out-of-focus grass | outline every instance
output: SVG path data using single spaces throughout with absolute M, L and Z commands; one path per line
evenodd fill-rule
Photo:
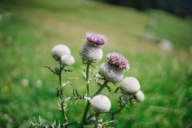
M 170 40 L 173 44 L 175 48 L 179 48 L 177 47 L 187 50 L 189 50 L 189 48 L 192 44 L 191 42 L 192 40 L 191 32 L 192 26 L 192 21 L 190 20 L 182 19 L 171 15 L 167 13 L 160 11 L 156 11 L 154 10 L 149 13 L 150 15 L 150 25 L 151 29 L 155 32 L 155 34 L 157 37 Z
M 60 118 L 60 114 L 57 109 L 57 99 L 55 96 L 55 89 L 58 84 L 58 78 L 47 69 L 42 66 L 56 67 L 57 63 L 52 59 L 50 51 L 53 46 L 60 43 L 65 44 L 69 47 L 76 60 L 75 66 L 69 67 L 74 71 L 63 76 L 65 82 L 68 77 L 79 77 L 72 85 L 64 90 L 68 95 L 72 93 L 72 88 L 77 88 L 81 93 L 85 93 L 85 82 L 81 79 L 82 63 L 79 54 L 79 48 L 83 45 L 86 31 L 93 31 L 101 33 L 108 37 L 108 42 L 103 49 L 105 55 L 109 52 L 120 52 L 128 59 L 131 67 L 129 71 L 125 72 L 125 76 L 135 76 L 140 82 L 141 86 L 141 90 L 145 93 L 146 99 L 143 103 L 128 108 L 118 115 L 115 123 L 115 127 L 129 127 L 133 128 L 142 127 L 146 128 L 153 127 L 191 127 L 191 114 L 192 80 L 192 69 L 191 65 L 192 59 L 190 53 L 177 49 L 170 52 L 166 52 L 159 48 L 157 44 L 149 43 L 138 38 L 138 35 L 145 35 L 145 26 L 149 21 L 148 15 L 137 11 L 133 9 L 115 7 L 97 3 L 90 1 L 83 1 L 79 0 L 69 1 L 55 0 L 57 1 L 46 0 L 48 1 L 15 1 L 3 2 L 0 6 L 1 17 L 0 24 L 0 54 L 1 60 L 0 67 L 1 75 L 0 82 L 1 84 L 0 89 L 1 93 L 0 102 L 0 127 L 28 127 L 28 119 L 40 116 L 48 122 L 52 122 Z M 68 113 L 69 119 L 73 121 L 79 119 L 85 106 L 83 102 L 79 101 L 76 106 L 69 105 L 69 109 Z M 173 22 L 173 24 L 188 25 L 188 21 L 175 19 L 170 22 Z M 29 81 L 29 86 L 24 86 L 22 81 L 26 79 Z M 168 15 L 161 13 L 160 17 L 170 18 Z M 41 79 L 43 86 L 38 86 L 37 81 Z M 172 31 L 173 27 L 169 26 L 166 32 Z M 100 63 L 94 65 L 98 65 L 103 62 L 107 61 L 105 56 Z M 113 101 L 112 109 L 116 108 L 117 104 Z M 118 96 L 107 94 L 111 99 Z M 177 40 L 181 40 L 186 36 L 181 36 Z M 94 86 L 92 92 L 98 87 Z M 182 44 L 188 46 L 188 42 Z M 157 27 L 162 28 L 157 23 Z M 179 32 L 183 34 L 181 30 Z

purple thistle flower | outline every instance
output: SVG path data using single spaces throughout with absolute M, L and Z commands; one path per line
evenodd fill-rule
M 111 53 L 107 55 L 107 57 L 109 61 L 109 63 L 116 66 L 121 69 L 127 70 L 131 68 L 130 67 L 128 63 L 128 60 L 122 55 L 118 53 L 114 53 L 116 52 L 112 53 Z
M 93 32 L 87 32 L 86 35 L 86 41 L 91 44 L 95 46 L 100 47 L 104 45 L 107 41 L 107 38 L 103 35 L 98 34 Z

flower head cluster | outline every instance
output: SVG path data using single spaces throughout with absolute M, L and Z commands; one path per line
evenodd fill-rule
M 73 65 L 75 63 L 75 59 L 74 58 L 71 54 L 71 52 L 69 48 L 65 45 L 61 44 L 57 45 L 52 48 L 51 54 L 52 52 L 52 57 L 57 61 L 61 61 L 63 65 Z
M 104 45 L 107 41 L 107 38 L 103 35 L 98 34 L 93 32 L 87 32 L 86 35 L 86 41 L 89 43 L 94 45 L 95 46 L 100 47 Z
M 120 68 L 120 69 L 127 70 L 130 68 L 129 63 L 128 65 L 128 60 L 122 55 L 118 53 L 114 53 L 116 52 L 112 53 L 111 53 L 107 55 L 107 57 L 109 61 L 110 64 L 111 62 L 111 64 L 116 66 Z
M 99 69 L 91 64 L 100 60 L 101 60 L 103 56 L 103 51 L 102 46 L 104 46 L 108 39 L 103 35 L 92 32 L 86 32 L 86 38 L 85 43 L 80 49 L 79 53 L 83 60 L 83 64 L 86 64 L 86 69 L 83 69 L 83 77 L 86 82 L 86 89 L 87 96 L 78 93 L 77 89 L 73 89 L 73 95 L 71 96 L 63 97 L 65 92 L 68 90 L 63 91 L 63 87 L 69 84 L 73 83 L 74 77 L 68 78 L 68 81 L 66 83 L 62 83 L 62 71 L 67 71 L 71 72 L 71 70 L 65 69 L 65 66 L 73 65 L 75 62 L 75 60 L 71 53 L 70 49 L 65 45 L 59 44 L 53 47 L 51 51 L 51 54 L 54 59 L 59 62 L 60 67 L 53 70 L 50 67 L 46 66 L 50 71 L 59 77 L 59 83 L 60 87 L 56 93 L 59 100 L 59 108 L 61 111 L 64 118 L 64 123 L 68 128 L 68 126 L 77 123 L 67 123 L 70 122 L 67 118 L 66 112 L 67 108 L 67 101 L 72 100 L 78 101 L 79 100 L 88 100 L 86 108 L 83 115 L 82 120 L 79 124 L 79 127 L 84 127 L 84 125 L 92 125 L 94 122 L 94 128 L 98 128 L 106 126 L 110 123 L 113 123 L 115 114 L 119 113 L 122 110 L 130 103 L 131 105 L 134 103 L 133 100 L 137 102 L 142 102 L 145 98 L 144 93 L 140 89 L 140 84 L 138 80 L 134 77 L 128 77 L 124 78 L 124 73 L 123 75 L 124 70 L 130 69 L 128 61 L 122 54 L 114 52 L 106 55 L 108 60 L 100 65 Z M 117 93 L 118 89 L 121 89 L 121 94 L 118 99 L 119 107 L 118 109 L 112 112 L 109 112 L 111 107 L 111 102 L 109 98 L 104 95 L 99 94 L 105 88 L 107 88 L 109 92 L 113 93 Z M 111 114 L 111 120 L 104 122 L 102 120 L 99 120 L 99 114 Z M 94 95 L 91 96 L 90 91 L 90 87 L 95 84 L 100 86 Z M 112 82 L 112 83 L 117 85 L 116 90 L 112 91 L 112 88 L 108 87 L 108 82 Z M 35 123 L 31 122 L 31 126 L 35 126 L 39 125 L 34 119 Z M 90 106 L 94 112 L 89 113 Z M 58 126 L 63 125 L 59 123 Z M 96 70 L 92 70 L 93 67 Z M 100 78 L 101 75 L 104 78 Z M 98 78 L 98 74 L 100 75 Z M 100 83 L 103 82 L 103 84 Z

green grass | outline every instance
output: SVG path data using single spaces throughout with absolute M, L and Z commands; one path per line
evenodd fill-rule
M 46 122 L 50 123 L 60 118 L 60 114 L 56 108 L 58 99 L 55 96 L 55 89 L 58 84 L 58 78 L 43 66 L 57 67 L 57 63 L 51 58 L 51 50 L 53 46 L 61 43 L 67 45 L 71 50 L 72 54 L 75 58 L 76 62 L 73 67 L 69 67 L 74 71 L 72 73 L 68 73 L 63 77 L 64 81 L 73 76 L 79 78 L 64 92 L 67 94 L 72 94 L 72 88 L 77 88 L 81 93 L 85 93 L 85 82 L 81 80 L 82 64 L 79 54 L 79 50 L 84 43 L 85 31 L 93 31 L 104 34 L 108 37 L 108 42 L 103 49 L 105 55 L 109 52 L 120 52 L 128 59 L 131 67 L 129 71 L 125 72 L 125 76 L 135 76 L 140 81 L 141 89 L 145 94 L 146 98 L 144 102 L 126 109 L 119 114 L 115 123 L 115 127 L 123 128 L 124 127 L 136 128 L 140 127 L 145 128 L 177 127 L 181 128 L 186 127 L 192 127 L 191 109 L 192 85 L 192 59 L 190 53 L 180 48 L 182 42 L 184 49 L 189 47 L 191 38 L 190 33 L 192 31 L 190 21 L 179 19 L 165 13 L 153 12 L 157 14 L 158 24 L 152 27 L 157 36 L 171 40 L 176 48 L 171 52 L 166 52 L 159 48 L 156 43 L 148 43 L 144 40 L 139 39 L 137 35 L 145 35 L 145 27 L 149 22 L 149 17 L 147 13 L 142 13 L 132 9 L 111 6 L 90 1 L 77 0 L 71 1 L 56 0 L 55 2 L 49 0 L 41 2 L 33 1 L 10 1 L 9 3 L 3 2 L 0 6 L 0 13 L 3 17 L 0 21 L 0 56 L 1 60 L 0 67 L 1 76 L 0 81 L 1 84 L 0 89 L 1 93 L 0 102 L 0 128 L 25 127 L 29 125 L 28 120 L 34 117 L 38 118 L 39 114 Z M 69 119 L 73 121 L 79 119 L 84 109 L 84 102 L 79 101 L 76 106 L 72 106 L 76 103 L 69 104 L 69 109 L 68 113 Z M 28 79 L 29 85 L 24 87 L 22 83 L 23 79 Z M 43 87 L 38 87 L 35 83 L 40 79 L 43 83 Z M 96 66 L 108 60 L 104 57 Z M 116 109 L 117 105 L 113 99 L 113 104 L 112 109 Z M 117 95 L 112 96 L 108 94 L 111 99 Z M 92 92 L 98 87 L 94 86 Z
M 163 39 L 167 39 L 171 41 L 172 42 L 174 47 L 177 48 L 188 50 L 190 49 L 188 48 L 192 45 L 191 41 L 192 41 L 191 31 L 192 27 L 192 21 L 190 20 L 182 19 L 171 15 L 171 14 L 160 11 L 158 11 L 152 10 L 154 11 L 149 11 L 151 16 L 151 22 L 153 22 L 151 25 L 151 29 L 154 31 L 156 36 Z

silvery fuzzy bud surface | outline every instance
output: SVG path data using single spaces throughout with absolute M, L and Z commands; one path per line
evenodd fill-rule
M 63 65 L 69 66 L 74 64 L 75 62 L 75 60 L 73 56 L 68 54 L 65 54 L 61 56 L 61 61 Z
M 135 92 L 135 98 L 137 102 L 143 102 L 145 98 L 145 97 L 143 92 L 139 90 L 136 94 Z
M 114 83 L 120 82 L 123 78 L 124 74 L 123 76 L 123 70 L 119 68 L 118 67 L 113 65 L 108 62 L 106 62 L 102 64 L 101 65 L 99 69 L 99 74 L 104 77 L 107 81 Z
M 82 47 L 80 51 L 80 55 L 81 55 L 83 59 L 88 60 L 94 62 L 96 62 L 102 59 L 103 55 L 103 51 L 101 47 L 96 47 L 88 43 L 85 43 Z
M 108 112 L 109 111 L 111 107 L 111 103 L 108 97 L 107 97 L 103 95 L 97 95 L 93 97 L 90 101 L 91 106 L 95 112 L 102 112 L 100 113 L 104 112 Z
M 135 77 L 127 77 L 125 78 L 121 81 L 121 82 L 119 87 L 126 92 L 131 93 L 137 93 L 135 92 L 139 91 L 140 87 L 140 85 L 138 81 Z
M 52 56 L 56 61 L 60 61 L 62 55 L 66 54 L 70 54 L 71 53 L 69 48 L 65 45 L 61 44 L 57 45 L 53 47 L 51 52 Z

